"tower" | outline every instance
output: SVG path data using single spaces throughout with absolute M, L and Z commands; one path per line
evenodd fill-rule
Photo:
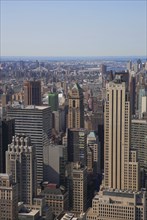
M 73 188 L 72 189 L 73 208 L 73 212 L 77 213 L 78 214 L 85 212 L 87 207 L 86 208 L 87 204 L 87 169 L 78 162 L 74 163 L 73 162 L 72 175 L 72 184 Z
M 27 105 L 41 105 L 41 81 L 37 81 L 34 80 L 30 81 L 26 81 L 24 84 L 24 104 Z
M 76 83 L 75 84 L 69 92 L 68 99 L 69 108 L 68 111 L 68 128 L 84 128 L 84 114 L 83 93 L 82 88 L 78 85 L 80 84 Z
M 18 183 L 18 201 L 22 201 L 26 204 L 32 204 L 33 197 L 37 196 L 36 195 L 37 190 L 36 175 L 36 162 L 35 147 L 31 145 L 31 141 L 29 137 L 27 137 L 24 135 L 17 135 L 13 137 L 12 143 L 8 145 L 8 150 L 6 153 L 6 172 L 8 173 L 12 173 L 12 177 L 14 182 Z
M 104 133 L 104 160 L 105 162 L 104 167 L 105 179 L 104 177 L 105 183 L 105 187 L 109 187 L 115 189 L 130 189 L 139 190 L 139 180 L 138 176 L 139 172 L 139 166 L 137 160 L 135 151 L 130 151 L 130 133 L 131 129 L 130 124 L 130 103 L 128 95 L 126 91 L 126 84 L 122 80 L 120 76 L 117 74 L 115 80 L 107 84 L 106 93 L 106 97 L 104 121 L 105 132 Z

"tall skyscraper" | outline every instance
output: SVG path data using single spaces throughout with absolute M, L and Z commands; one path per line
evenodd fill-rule
M 68 97 L 68 105 L 69 103 L 68 112 L 68 128 L 84 128 L 84 109 L 83 98 L 84 100 L 82 88 L 80 87 L 78 83 L 75 83 L 75 84 L 69 92 Z
M 31 81 L 26 81 L 24 84 L 24 105 L 41 105 L 41 81 L 37 81 L 33 80 Z
M 6 153 L 6 172 L 8 173 L 12 173 L 12 175 L 13 181 L 17 183 L 18 187 L 18 201 L 22 201 L 26 204 L 32 204 L 33 197 L 35 197 L 37 192 L 36 171 L 36 162 L 35 147 L 31 145 L 31 141 L 29 137 L 27 137 L 24 135 L 17 135 L 13 137 L 12 143 L 8 146 L 8 150 Z
M 89 209 L 87 213 L 86 218 L 88 220 L 94 219 L 99 220 L 107 220 L 105 219 L 120 220 L 118 219 L 124 220 L 128 219 L 133 220 L 147 220 L 147 194 L 145 189 L 140 189 L 139 180 L 139 166 L 137 160 L 137 154 L 135 150 L 131 150 L 131 139 L 130 134 L 131 130 L 130 121 L 130 104 L 128 96 L 126 89 L 126 85 L 120 77 L 116 76 L 115 80 L 107 84 L 106 91 L 105 115 L 104 156 L 105 154 L 104 163 L 104 182 L 101 187 L 100 191 L 94 196 L 92 203 L 92 208 Z
M 3 220 L 9 219 L 12 220 L 17 220 L 18 218 L 18 201 L 17 188 L 17 184 L 13 182 L 12 177 L 12 175 L 3 173 L 1 173 L 0 176 L 0 219 Z
M 71 162 L 75 162 L 79 161 L 84 165 L 86 166 L 87 162 L 87 130 L 85 129 L 68 129 L 67 138 L 68 142 L 67 145 L 68 161 Z
M 85 212 L 87 208 L 87 169 L 78 162 L 77 163 L 73 163 L 72 174 L 72 195 L 73 209 L 72 207 L 73 212 L 77 213 L 78 214 Z
M 48 168 L 49 152 L 48 148 L 50 139 L 51 138 L 52 120 L 52 116 L 50 107 L 44 106 L 29 106 L 22 108 L 24 107 L 18 106 L 20 107 L 14 107 L 9 109 L 7 114 L 9 118 L 15 118 L 15 134 L 24 134 L 31 137 L 31 142 L 34 146 L 35 144 L 37 163 L 37 182 L 38 184 L 44 179 L 46 181 L 49 175 L 47 168 Z
M 105 183 L 105 187 L 109 187 L 115 189 L 130 189 L 139 190 L 139 180 L 138 176 L 139 172 L 139 167 L 138 163 L 136 159 L 136 152 L 130 150 L 131 145 L 130 140 L 130 134 L 131 130 L 130 123 L 130 103 L 128 95 L 126 91 L 126 86 L 125 82 L 122 82 L 121 77 L 117 74 L 115 80 L 107 84 L 106 92 L 105 115 L 105 120 L 104 125 L 105 129 L 104 140 L 104 158 L 105 164 L 104 162 Z

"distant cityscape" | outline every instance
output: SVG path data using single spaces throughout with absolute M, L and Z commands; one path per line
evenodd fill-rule
M 77 220 L 147 220 L 147 61 L 146 57 L 1 57 L 0 68 L 0 220 L 7 220 Z

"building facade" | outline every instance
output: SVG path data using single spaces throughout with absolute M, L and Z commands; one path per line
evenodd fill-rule
M 68 97 L 68 128 L 84 128 L 84 107 L 83 100 L 84 102 L 83 92 L 81 88 L 78 83 L 76 83 L 69 92 Z
M 0 176 L 0 219 L 3 220 L 9 219 L 14 220 L 18 219 L 18 199 L 17 188 L 17 184 L 13 182 L 12 177 L 12 175 L 4 173 L 1 173 Z
M 131 160 L 132 156 L 136 153 L 130 151 L 131 144 L 130 141 L 131 140 L 130 135 L 131 131 L 130 110 L 130 103 L 128 95 L 126 91 L 126 84 L 122 80 L 120 76 L 116 76 L 115 80 L 111 82 L 107 85 L 105 108 L 105 120 L 104 125 L 105 129 L 104 136 L 104 167 L 105 179 L 104 177 L 105 184 L 104 182 L 105 187 L 108 187 L 116 189 L 128 189 L 139 190 L 139 181 L 138 177 L 139 171 L 139 165 L 137 161 Z M 133 186 L 132 183 L 132 177 L 133 179 Z M 132 174 L 130 177 L 130 173 Z
M 41 105 L 41 81 L 37 81 L 33 80 L 31 81 L 26 81 L 24 84 L 24 105 Z
M 146 187 L 147 189 L 147 120 L 145 120 L 133 119 L 131 125 L 131 147 L 132 149 L 137 151 L 138 155 L 138 159 L 140 163 L 140 169 L 141 167 L 143 177 L 141 179 L 142 183 L 142 187 Z M 143 174 L 144 170 L 146 172 Z
M 6 153 L 6 172 L 8 173 L 12 173 L 12 175 L 13 181 L 17 183 L 18 187 L 18 201 L 22 201 L 26 204 L 32 204 L 32 200 L 36 195 L 37 191 L 36 172 L 36 160 L 35 147 L 31 145 L 31 141 L 30 138 L 23 135 L 17 135 L 13 137 L 12 143 L 8 146 L 8 150 Z
M 71 162 L 75 162 L 79 161 L 84 165 L 88 164 L 87 163 L 87 130 L 85 129 L 68 129 L 67 134 L 67 139 L 68 143 L 67 143 L 68 161 Z

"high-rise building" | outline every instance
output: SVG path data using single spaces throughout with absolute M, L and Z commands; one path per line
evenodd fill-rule
M 31 145 L 31 141 L 30 138 L 25 136 L 26 135 L 17 135 L 13 137 L 12 143 L 8 146 L 8 150 L 6 153 L 6 172 L 8 173 L 12 173 L 12 175 L 13 181 L 17 183 L 18 187 L 18 201 L 22 201 L 26 204 L 32 204 L 32 200 L 36 195 L 37 191 L 36 172 L 36 162 L 35 147 Z
M 44 106 L 28 106 L 24 107 L 18 106 L 20 107 L 14 107 L 9 109 L 7 114 L 9 118 L 15 118 L 15 134 L 24 134 L 31 137 L 31 141 L 32 145 L 35 145 L 37 162 L 37 181 L 38 185 L 41 181 L 48 179 L 49 175 L 47 168 L 48 168 L 49 156 L 49 152 L 48 147 L 50 140 L 51 136 L 52 122 L 52 116 L 50 107 Z
M 18 199 L 17 188 L 17 184 L 13 182 L 12 177 L 12 175 L 4 173 L 1 173 L 0 176 L 0 219 L 2 220 L 11 219 L 9 220 L 14 220 L 18 219 Z
M 92 150 L 93 154 L 93 170 L 95 174 L 99 173 L 100 175 L 101 171 L 101 146 L 98 138 L 95 133 L 96 132 L 92 132 L 92 131 L 88 134 L 87 139 L 87 143 L 88 147 Z
M 15 132 L 15 120 L 13 119 L 4 119 L 0 120 L 0 171 L 1 173 L 5 173 L 5 152 L 6 152 L 8 148 L 8 143 L 9 145 L 12 141 L 12 137 L 14 136 Z
M 67 134 L 67 141 L 68 141 L 67 145 L 68 161 L 71 162 L 75 162 L 79 161 L 84 165 L 86 166 L 87 162 L 87 130 L 85 129 L 68 129 Z
M 58 93 L 49 93 L 48 96 L 48 103 L 50 107 L 51 105 L 51 110 L 53 111 L 57 111 L 59 106 L 58 101 Z
M 138 159 L 140 163 L 140 167 L 144 173 L 145 170 L 145 176 L 143 176 L 142 180 L 142 187 L 146 187 L 147 189 L 147 120 L 145 120 L 133 119 L 131 125 L 131 145 L 132 149 L 137 150 L 138 155 Z M 141 174 L 143 175 L 143 173 Z
M 130 123 L 130 103 L 128 95 L 126 91 L 126 83 L 122 81 L 121 77 L 117 74 L 115 80 L 107 84 L 106 100 L 105 105 L 105 120 L 104 125 L 105 129 L 104 142 L 104 169 L 105 177 L 104 179 L 105 183 L 105 187 L 109 187 L 115 189 L 130 189 L 139 190 L 139 177 L 138 179 L 139 171 L 139 165 L 136 156 L 136 152 L 130 150 L 131 145 L 130 140 L 130 134 L 131 130 Z
M 93 199 L 92 203 L 92 207 L 87 212 L 86 219 L 89 220 L 91 219 L 102 220 L 110 219 L 115 220 L 124 220 L 128 219 L 133 220 L 135 219 L 140 220 L 146 220 L 147 216 L 147 194 L 144 188 L 140 190 L 139 179 L 139 165 L 137 161 L 137 152 L 131 148 L 131 138 L 130 134 L 131 130 L 130 115 L 130 104 L 127 93 L 126 88 L 126 84 L 122 81 L 120 77 L 116 77 L 114 81 L 107 84 L 107 93 L 105 107 L 105 126 L 104 151 L 105 155 L 104 162 L 104 181 L 99 192 Z
M 79 214 L 85 212 L 87 208 L 87 169 L 78 162 L 74 163 L 73 162 L 72 173 L 72 198 L 73 206 L 72 208 L 73 212 Z
M 26 81 L 24 84 L 24 105 L 41 105 L 41 81 L 38 81 L 32 80 L 30 81 Z
M 84 114 L 83 93 L 82 88 L 78 85 L 80 84 L 76 83 L 69 92 L 68 97 L 68 128 L 84 128 Z

